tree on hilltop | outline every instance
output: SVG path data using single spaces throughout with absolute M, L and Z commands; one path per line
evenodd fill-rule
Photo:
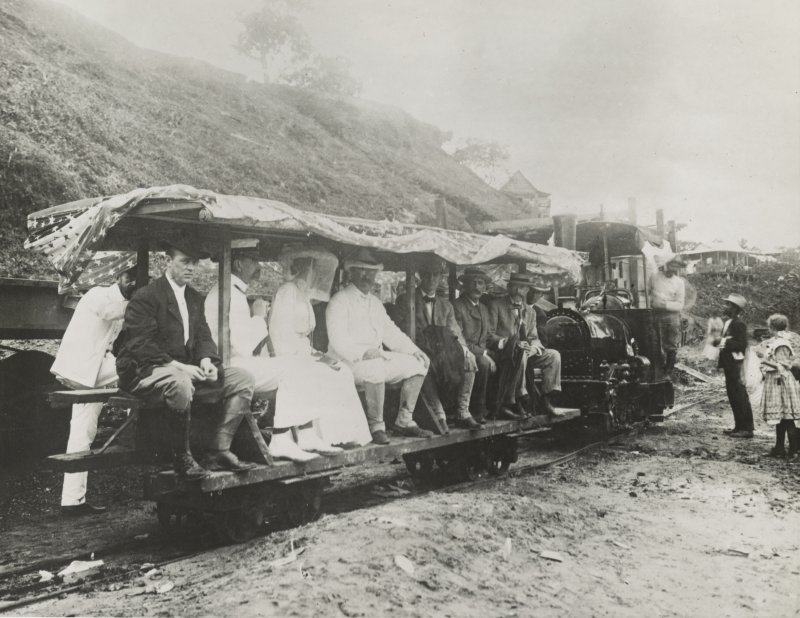
M 508 176 L 507 164 L 510 158 L 508 147 L 495 142 L 481 140 L 474 138 L 467 138 L 463 145 L 455 148 L 450 154 L 457 162 L 471 170 L 488 184 L 493 185 L 497 182 L 499 177 Z
M 238 20 L 243 26 L 234 48 L 241 54 L 257 61 L 261 66 L 263 83 L 281 83 L 337 96 L 358 94 L 362 85 L 351 75 L 349 61 L 339 57 L 325 57 L 315 52 L 303 25 L 293 11 L 304 6 L 303 0 L 294 0 L 294 2 L 266 2 L 261 9 L 241 15 Z

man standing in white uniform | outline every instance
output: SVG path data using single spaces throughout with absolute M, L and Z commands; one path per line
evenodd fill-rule
M 92 288 L 80 299 L 64 335 L 51 371 L 61 382 L 74 389 L 85 389 L 110 386 L 117 381 L 115 359 L 110 350 L 122 326 L 124 313 L 135 286 L 135 269 L 120 273 L 115 284 L 107 287 L 99 286 Z M 98 420 L 103 406 L 102 402 L 73 404 L 69 438 L 66 453 L 88 451 L 96 436 Z M 106 508 L 85 502 L 88 472 L 65 473 L 61 501 L 61 512 L 66 515 L 97 514 L 105 512 Z
M 663 273 L 660 269 L 653 275 L 649 282 L 649 290 L 650 302 L 658 328 L 658 333 L 665 372 L 669 373 L 673 369 L 681 341 L 681 313 L 684 309 L 685 299 L 685 282 L 677 273 L 685 264 L 679 256 L 675 256 L 663 266 Z
M 388 444 L 383 415 L 385 384 L 402 383 L 399 410 L 393 432 L 404 437 L 431 437 L 432 433 L 417 426 L 413 419 L 413 413 L 429 364 L 428 358 L 391 320 L 379 299 L 371 293 L 377 272 L 383 267 L 369 251 L 362 249 L 351 259 L 345 262 L 345 268 L 349 273 L 351 282 L 331 299 L 326 312 L 326 317 L 330 354 L 350 366 L 357 384 L 363 384 L 367 403 L 367 419 L 374 443 Z

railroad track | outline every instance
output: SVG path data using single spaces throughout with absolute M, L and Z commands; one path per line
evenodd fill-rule
M 91 552 L 51 557 L 12 569 L 0 572 L 0 584 L 12 584 L 0 589 L 0 614 L 31 605 L 53 598 L 136 578 L 143 574 L 139 565 L 132 567 L 130 558 L 127 566 L 108 565 L 109 573 L 74 584 L 37 582 L 13 583 L 13 581 L 39 570 L 65 566 L 74 560 L 85 560 L 93 556 L 106 560 L 132 553 L 152 551 L 166 551 L 168 555 L 158 560 L 147 561 L 153 568 L 161 569 L 173 563 L 187 560 L 211 551 L 220 545 L 169 551 L 160 535 L 151 535 L 144 541 L 127 541 L 98 548 Z M 575 460 L 582 455 L 606 446 L 623 443 L 642 432 L 643 422 L 623 432 L 582 445 L 547 459 L 525 462 L 536 449 L 530 447 L 521 451 L 521 461 L 502 477 L 488 476 L 472 480 L 433 486 L 397 496 L 376 496 L 375 489 L 388 484 L 400 482 L 408 478 L 406 470 L 384 475 L 379 479 L 325 493 L 326 513 L 338 514 L 393 501 L 415 498 L 433 491 L 456 492 L 497 482 L 509 477 L 517 477 Z M 711 393 L 671 409 L 670 416 L 711 400 L 718 396 Z M 531 434 L 531 438 L 536 439 L 539 434 Z

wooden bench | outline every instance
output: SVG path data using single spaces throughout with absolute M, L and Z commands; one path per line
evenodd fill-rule
M 85 403 L 105 403 L 116 408 L 129 410 L 128 416 L 101 447 L 87 451 L 65 454 L 50 455 L 47 459 L 54 470 L 61 472 L 79 472 L 153 461 L 151 449 L 141 448 L 141 436 L 137 434 L 137 448 L 129 448 L 113 444 L 124 431 L 140 420 L 143 411 L 155 411 L 159 409 L 147 405 L 142 399 L 118 389 L 86 389 L 77 390 L 55 391 L 49 394 L 49 401 L 53 407 L 62 407 Z M 236 437 L 235 446 L 245 459 L 266 465 L 272 465 L 272 459 L 260 431 L 252 414 L 248 412 Z

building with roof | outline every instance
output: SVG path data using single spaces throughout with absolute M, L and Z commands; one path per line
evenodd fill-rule
M 716 240 L 708 243 L 701 243 L 692 249 L 680 253 L 687 263 L 687 274 L 716 274 L 723 275 L 747 271 L 757 264 L 766 261 L 775 261 L 774 257 L 767 255 L 756 249 L 744 248 L 734 243 Z
M 532 218 L 549 218 L 551 205 L 550 194 L 539 190 L 518 170 L 509 179 L 499 190 L 521 205 L 530 210 Z

